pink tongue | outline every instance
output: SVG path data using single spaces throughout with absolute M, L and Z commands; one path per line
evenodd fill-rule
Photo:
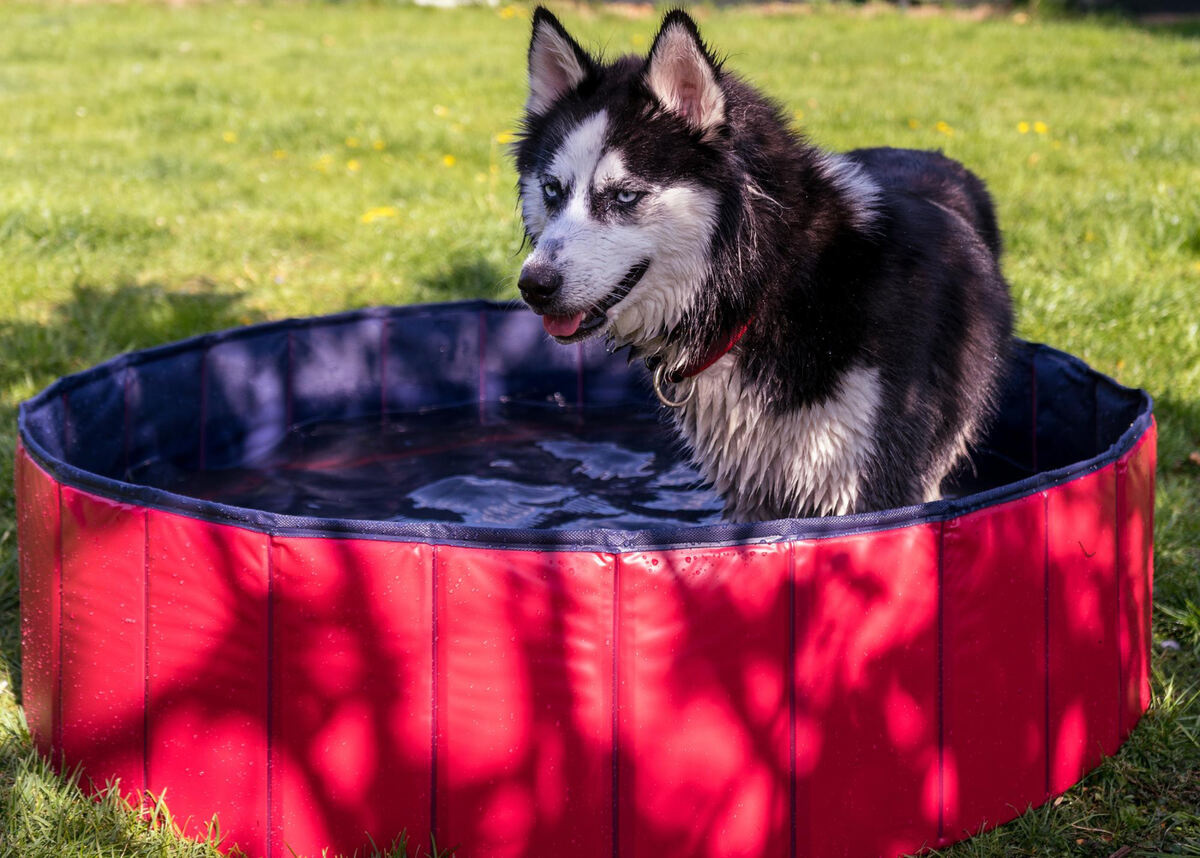
M 552 335 L 562 337 L 571 336 L 577 331 L 584 317 L 584 313 L 580 312 L 571 316 L 556 316 L 547 314 L 543 316 L 543 323 L 546 332 Z

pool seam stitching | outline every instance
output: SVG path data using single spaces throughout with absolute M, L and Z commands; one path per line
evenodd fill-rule
M 438 698 L 440 691 L 439 675 L 440 665 L 438 656 L 439 622 L 438 602 L 439 598 L 438 576 L 439 558 L 439 545 L 431 545 L 431 669 L 430 692 L 431 696 L 430 753 L 430 832 L 431 840 L 436 838 L 438 815 L 437 811 L 438 781 L 438 767 L 439 711 Z
M 619 709 L 620 623 L 620 600 L 621 554 L 613 553 L 613 560 L 612 635 L 612 657 L 610 698 L 611 716 L 611 851 L 613 858 L 620 858 L 619 839 L 620 804 L 619 797 L 620 755 Z
M 946 521 L 939 523 L 937 562 L 937 720 L 938 742 L 938 816 L 937 835 L 939 845 L 944 845 L 945 837 L 945 811 L 946 807 L 945 784 L 945 682 L 944 563 Z
M 789 721 L 789 858 L 797 858 L 798 840 L 798 790 L 796 756 L 797 752 L 797 735 L 796 724 L 798 703 L 796 690 L 797 630 L 796 614 L 798 606 L 795 564 L 795 542 L 788 542 L 788 594 L 789 610 L 787 656 L 787 678 Z
M 1051 794 L 1051 720 L 1051 593 L 1050 557 L 1049 534 L 1050 527 L 1049 512 L 1049 492 L 1043 492 L 1043 636 L 1044 696 L 1044 740 L 1043 738 L 1045 796 L 1048 800 Z

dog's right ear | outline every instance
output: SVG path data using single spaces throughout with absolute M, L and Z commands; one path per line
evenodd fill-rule
M 528 56 L 529 94 L 525 109 L 532 115 L 544 113 L 562 96 L 579 86 L 594 71 L 594 62 L 566 31 L 556 17 L 540 5 L 533 14 L 532 36 Z

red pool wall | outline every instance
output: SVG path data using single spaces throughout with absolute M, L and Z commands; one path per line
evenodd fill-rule
M 739 856 L 891 856 L 960 839 L 1059 793 L 1118 748 L 1147 706 L 1155 450 L 1153 425 L 1131 451 L 1112 465 L 1059 486 L 956 518 L 874 533 L 762 545 L 619 553 L 492 550 L 380 540 L 274 535 L 118 503 L 55 482 L 21 449 L 17 456 L 25 710 L 37 747 L 65 770 L 80 764 L 93 789 L 117 778 L 132 803 L 166 791 L 170 810 L 190 834 L 203 835 L 216 814 L 226 847 L 269 858 L 362 850 L 369 837 L 382 847 L 403 829 L 416 841 L 457 847 L 460 858 Z

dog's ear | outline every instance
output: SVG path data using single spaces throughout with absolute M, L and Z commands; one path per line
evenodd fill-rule
M 554 15 L 539 5 L 533 15 L 532 34 L 528 57 L 529 91 L 526 107 L 528 113 L 535 115 L 545 112 L 562 96 L 579 86 L 594 71 L 594 61 L 573 39 Z
M 707 49 L 692 18 L 680 9 L 667 13 L 652 46 L 644 75 L 646 85 L 664 107 L 707 136 L 725 122 L 725 96 L 720 84 L 720 68 Z

